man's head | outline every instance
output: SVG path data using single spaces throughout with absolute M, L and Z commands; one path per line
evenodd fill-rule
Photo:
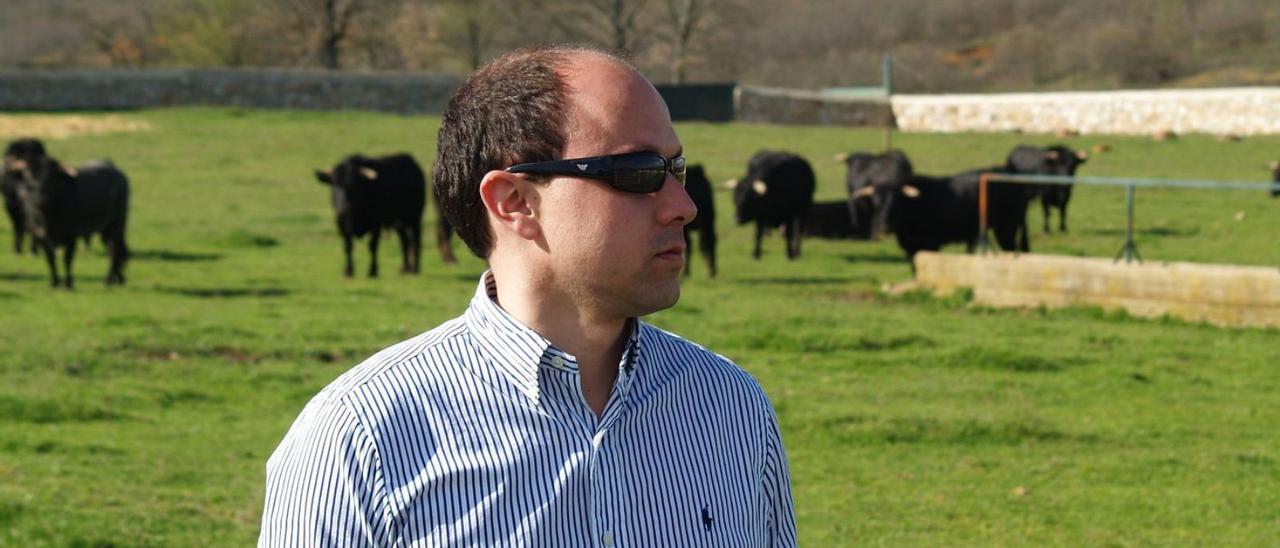
M 519 264 L 514 270 L 536 281 L 542 290 L 619 314 L 642 315 L 672 305 L 679 294 L 678 275 L 683 265 L 683 227 L 697 212 L 674 174 L 666 172 L 655 192 L 624 192 L 595 177 L 506 172 L 515 164 L 640 153 L 655 153 L 673 166 L 683 150 L 663 101 L 651 84 L 626 63 L 611 55 L 587 49 L 560 48 L 516 52 L 498 59 L 478 71 L 456 92 L 442 121 L 434 182 L 441 206 L 473 252 L 488 259 L 497 272 L 497 263 Z

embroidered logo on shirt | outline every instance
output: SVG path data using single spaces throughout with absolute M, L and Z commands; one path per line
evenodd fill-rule
M 582 171 L 586 171 L 589 166 L 589 164 L 575 164 L 581 172 Z
M 704 506 L 702 510 L 702 520 L 704 528 L 707 532 L 710 532 L 713 523 L 713 519 L 709 512 L 709 506 Z

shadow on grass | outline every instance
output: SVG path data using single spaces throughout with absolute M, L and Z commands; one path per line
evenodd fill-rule
M 817 276 L 813 277 L 796 277 L 762 278 L 730 280 L 731 284 L 750 286 L 776 286 L 833 285 L 861 282 L 872 283 L 877 281 L 876 277 L 868 275 L 862 276 L 830 277 Z
M 844 254 L 840 257 L 849 263 L 865 263 L 906 264 L 905 256 L 901 255 L 887 254 L 854 253 L 856 254 Z
M 223 255 L 214 253 L 191 253 L 163 250 L 137 250 L 130 253 L 131 260 L 152 261 L 179 262 L 206 262 L 220 260 Z
M 47 275 L 32 274 L 26 273 L 2 272 L 4 273 L 0 273 L 0 281 L 33 281 L 38 280 L 47 282 L 49 278 Z
M 292 291 L 282 288 L 275 287 L 257 288 L 200 288 L 155 286 L 157 292 L 200 298 L 239 298 L 243 297 L 264 298 L 284 297 L 290 295 Z
M 122 419 L 123 415 L 85 401 L 73 401 L 40 399 L 0 395 L 0 423 L 9 421 L 42 424 L 69 422 L 115 421 Z
M 1149 228 L 1135 228 L 1135 235 L 1140 236 L 1171 237 L 1187 237 L 1198 236 L 1201 231 L 1197 228 L 1151 227 Z M 1087 234 L 1092 235 L 1114 237 L 1123 237 L 1125 234 L 1125 229 L 1121 228 L 1106 228 L 1102 229 L 1090 229 L 1083 231 Z
M 1015 446 L 1031 443 L 1079 443 L 1091 445 L 1100 441 L 1096 435 L 1067 432 L 1034 419 L 995 421 L 968 419 L 945 419 L 915 417 L 879 419 L 863 416 L 829 418 L 821 422 L 820 429 L 843 441 L 862 443 L 962 445 L 967 446 Z

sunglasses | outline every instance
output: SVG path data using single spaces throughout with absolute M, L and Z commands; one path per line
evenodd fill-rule
M 666 174 L 671 173 L 683 186 L 686 176 L 686 163 L 683 155 L 668 159 L 655 152 L 636 152 L 626 154 L 526 163 L 514 165 L 504 170 L 510 173 L 517 173 L 574 176 L 600 180 L 617 190 L 630 193 L 652 193 L 660 190 L 666 179 Z

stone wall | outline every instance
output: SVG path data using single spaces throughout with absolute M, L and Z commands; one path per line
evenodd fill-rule
M 799 125 L 830 125 L 876 127 L 894 127 L 894 113 L 887 100 L 850 99 L 797 90 L 748 86 L 738 86 L 735 101 L 738 121 Z
M 1230 327 L 1280 327 L 1280 268 L 1182 263 L 1119 263 L 1106 259 L 1025 254 L 981 256 L 922 252 L 915 257 L 917 283 L 943 295 L 962 287 L 972 288 L 975 303 L 1003 307 L 1058 307 L 1074 305 L 1091 305 L 1109 309 L 1122 309 L 1136 316 L 1157 317 L 1164 315 Z
M 1031 133 L 1078 132 L 1082 134 L 1152 134 L 1163 131 L 1225 135 L 1248 135 L 1280 133 L 1280 88 L 1232 88 L 1224 89 L 1094 92 L 963 95 L 897 95 L 892 97 L 892 106 L 899 128 L 905 131 L 934 132 L 960 132 L 1021 131 Z
M 405 73 L 385 73 L 367 74 L 274 70 L 156 70 L 134 71 L 99 70 L 69 70 L 65 71 L 31 71 L 0 73 L 0 110 L 62 111 L 71 110 L 109 110 L 188 105 L 214 105 L 265 108 L 377 110 L 404 113 L 439 113 L 460 81 L 451 77 Z

